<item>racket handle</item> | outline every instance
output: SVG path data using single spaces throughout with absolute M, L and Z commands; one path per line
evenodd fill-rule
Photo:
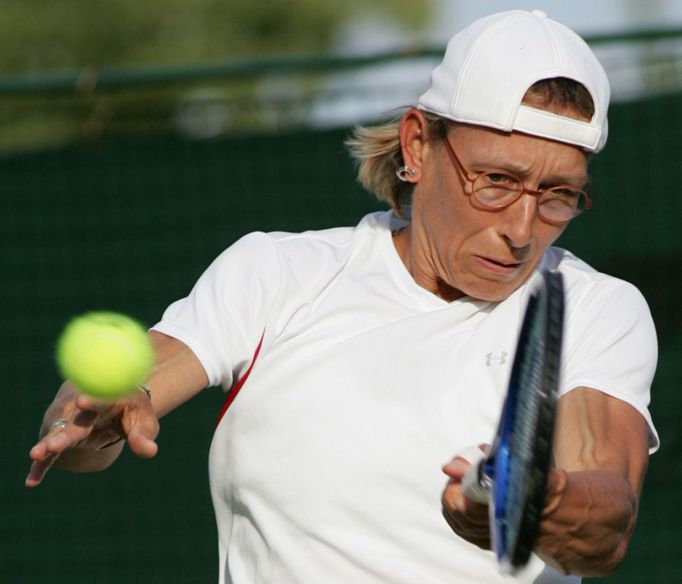
M 468 499 L 474 502 L 487 505 L 490 499 L 490 493 L 489 482 L 484 480 L 482 473 L 483 460 L 472 466 L 463 477 L 461 485 L 463 495 Z

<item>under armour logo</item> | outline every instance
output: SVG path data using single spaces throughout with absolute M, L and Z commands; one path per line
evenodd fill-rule
M 496 366 L 502 365 L 506 363 L 506 357 L 508 356 L 508 352 L 502 351 L 498 353 L 489 352 L 486 356 L 486 365 L 491 366 L 495 365 Z

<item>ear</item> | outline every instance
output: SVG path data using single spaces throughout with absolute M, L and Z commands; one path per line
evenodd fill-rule
M 407 178 L 407 182 L 417 183 L 422 175 L 425 151 L 428 149 L 428 123 L 422 112 L 415 108 L 412 108 L 404 114 L 400 122 L 399 133 L 403 163 L 415 172 L 413 176 Z

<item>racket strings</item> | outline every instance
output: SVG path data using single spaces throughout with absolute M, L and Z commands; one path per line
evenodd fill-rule
M 533 548 L 544 503 L 547 475 L 551 459 L 555 409 L 559 375 L 564 302 L 562 277 L 557 273 L 544 273 L 543 286 L 530 297 L 517 351 L 519 359 L 514 365 L 511 384 L 516 388 L 510 405 L 509 418 L 510 431 L 506 459 L 507 471 L 504 489 L 504 501 L 496 501 L 502 506 L 494 511 L 498 524 L 498 554 L 513 572 L 526 564 Z
M 524 538 L 520 537 L 520 533 L 529 521 L 533 521 L 537 512 L 533 495 L 537 482 L 544 474 L 544 469 L 536 468 L 543 463 L 537 459 L 538 450 L 547 446 L 537 444 L 537 438 L 542 404 L 548 393 L 545 381 L 545 328 L 543 319 L 535 317 L 530 322 L 527 341 L 520 363 L 518 376 L 519 384 L 518 402 L 514 409 L 510 447 L 514 454 L 509 466 L 507 485 L 508 494 L 504 533 L 508 548 L 514 549 L 514 556 L 525 555 L 529 550 L 519 548 L 519 544 Z M 534 311 L 543 311 L 543 304 L 539 298 L 533 308 Z

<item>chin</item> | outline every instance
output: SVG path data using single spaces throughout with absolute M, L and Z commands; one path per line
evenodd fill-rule
M 523 282 L 515 282 L 506 283 L 496 282 L 490 282 L 480 283 L 469 287 L 464 291 L 468 296 L 477 300 L 492 302 L 501 302 L 510 296 L 515 290 L 521 286 Z

